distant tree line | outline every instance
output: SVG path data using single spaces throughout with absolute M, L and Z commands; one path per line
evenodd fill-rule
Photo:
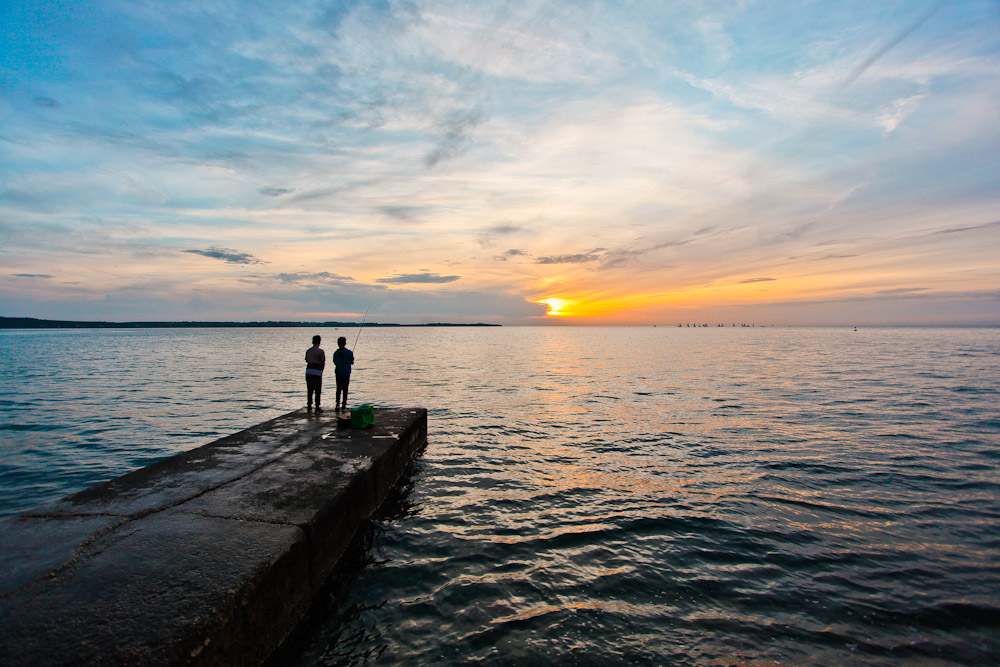
M 325 322 L 287 321 L 259 321 L 245 322 L 227 321 L 223 322 L 201 321 L 120 322 L 49 320 L 44 319 L 0 316 L 0 329 L 55 329 L 88 328 L 228 328 L 270 327 L 275 328 L 300 327 L 358 327 L 363 325 L 358 322 L 347 322 L 329 321 Z M 366 322 L 364 327 L 425 327 L 502 326 L 498 324 L 478 323 L 443 323 L 409 324 Z

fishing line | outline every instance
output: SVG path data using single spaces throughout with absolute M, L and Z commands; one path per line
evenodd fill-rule
M 368 307 L 367 307 L 361 324 L 359 328 L 354 347 L 355 351 L 357 349 L 357 345 L 369 311 L 371 303 L 371 301 L 369 301 Z

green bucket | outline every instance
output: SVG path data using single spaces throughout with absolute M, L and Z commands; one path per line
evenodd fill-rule
M 374 409 L 372 405 L 368 404 L 364 404 L 356 407 L 351 410 L 351 426 L 354 428 L 366 428 L 374 425 Z

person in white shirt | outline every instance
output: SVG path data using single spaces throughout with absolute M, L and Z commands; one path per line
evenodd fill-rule
M 315 405 L 316 411 L 323 411 L 320 405 L 322 386 L 322 376 L 325 365 L 325 351 L 319 347 L 321 340 L 321 336 L 315 335 L 312 340 L 313 344 L 305 353 L 305 360 L 307 364 L 306 374 L 307 394 L 307 410 L 312 410 L 313 402 L 313 396 L 315 393 Z

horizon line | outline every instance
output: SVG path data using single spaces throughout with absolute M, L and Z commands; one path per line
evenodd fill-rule
M 1000 323 L 901 323 L 897 322 L 861 323 L 726 323 L 684 322 L 678 323 L 624 323 L 620 324 L 598 323 L 591 324 L 563 319 L 557 322 L 549 319 L 535 323 L 506 325 L 501 323 L 476 322 L 470 323 L 440 321 L 416 323 L 346 321 L 332 320 L 142 320 L 126 321 L 88 320 L 60 320 L 34 317 L 0 316 L 0 329 L 22 329 L 123 328 L 292 328 L 323 327 L 499 327 L 507 326 L 540 327 L 578 327 L 585 326 L 600 327 L 655 328 L 791 328 L 798 327 L 821 328 L 929 327 L 944 328 L 1000 328 Z

